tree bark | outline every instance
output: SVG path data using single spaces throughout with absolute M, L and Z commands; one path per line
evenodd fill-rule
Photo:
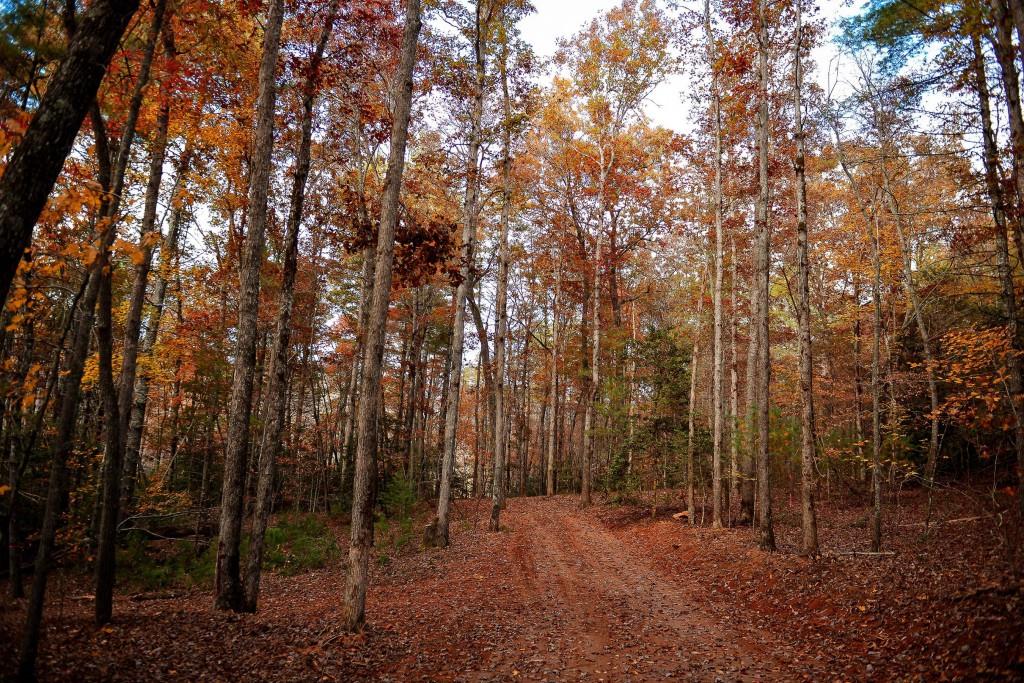
M 581 482 L 581 506 L 586 507 L 591 505 L 592 464 L 596 450 L 596 417 L 597 399 L 599 391 L 600 299 L 600 273 L 602 257 L 602 249 L 603 227 L 599 224 L 596 238 L 592 292 L 593 304 L 591 355 L 591 375 L 587 398 L 587 405 L 584 420 L 584 440 Z M 603 201 L 599 206 L 603 213 Z M 586 317 L 586 310 L 582 313 Z
M 972 36 L 973 67 L 983 134 L 985 178 L 994 224 L 998 273 L 1000 285 L 1000 298 L 1012 350 L 1007 359 L 1008 380 L 1007 387 L 1013 410 L 1015 443 L 1019 478 L 1024 482 L 1024 383 L 1022 379 L 1021 359 L 1022 343 L 1017 314 L 1017 306 L 1007 234 L 1007 212 L 1000 179 L 998 145 L 992 121 L 989 90 L 980 42 L 977 36 Z
M 369 556 L 373 543 L 373 510 L 375 494 L 378 406 L 381 386 L 382 364 L 393 268 L 395 238 L 412 100 L 413 80 L 418 38 L 421 26 L 420 0 L 408 0 L 398 68 L 395 78 L 394 107 L 389 160 L 385 177 L 378 234 L 374 285 L 366 333 L 357 428 L 358 441 L 354 474 L 350 548 L 344 599 L 344 624 L 350 630 L 360 630 L 365 622 L 365 602 L 368 579 Z
M 550 355 L 550 385 L 549 408 L 549 431 L 547 436 L 546 483 L 546 493 L 549 497 L 555 494 L 556 435 L 558 427 L 558 422 L 556 418 L 558 414 L 558 350 L 559 338 L 558 315 L 561 291 L 562 271 L 560 258 L 556 267 L 554 298 L 552 308 L 552 337 Z
M 722 525 L 722 451 L 724 427 L 723 423 L 724 413 L 723 384 L 724 366 L 722 297 L 724 258 L 723 222 L 722 161 L 722 134 L 721 109 L 715 39 L 711 21 L 710 0 L 704 0 L 704 19 L 707 48 L 707 59 L 712 76 L 711 85 L 712 118 L 715 141 L 714 164 L 714 199 L 715 227 L 713 308 L 714 306 L 712 379 L 713 439 L 712 472 L 712 526 L 720 529 Z
M 286 230 L 277 322 L 268 368 L 268 380 L 262 422 L 264 426 L 260 445 L 256 502 L 251 533 L 244 588 L 244 611 L 256 612 L 259 590 L 265 537 L 273 502 L 273 486 L 276 458 L 281 446 L 281 435 L 283 431 L 287 383 L 287 362 L 297 266 L 299 234 L 302 222 L 306 183 L 309 175 L 312 138 L 313 112 L 320 67 L 341 0 L 332 0 L 325 22 L 309 64 L 303 87 L 299 145 L 296 154 L 296 164 Z
M 439 499 L 436 517 L 427 530 L 425 541 L 427 545 L 446 547 L 449 541 L 449 513 L 451 498 L 451 482 L 454 471 L 462 373 L 466 300 L 473 283 L 476 233 L 479 210 L 480 176 L 479 172 L 485 80 L 486 20 L 484 13 L 485 0 L 478 0 L 475 5 L 474 42 L 475 76 L 466 166 L 466 180 L 460 273 L 460 281 L 454 293 L 454 321 L 451 342 L 451 352 Z
M 241 254 L 239 308 L 235 361 L 228 417 L 228 426 L 215 580 L 215 608 L 239 612 L 244 610 L 244 592 L 240 572 L 240 546 L 242 531 L 244 488 L 250 438 L 250 423 L 255 376 L 260 278 L 268 216 L 268 195 L 272 154 L 276 92 L 275 75 L 284 12 L 283 0 L 270 0 L 263 39 L 261 61 L 259 71 L 254 138 L 250 168 L 247 216 L 249 223 Z
M 511 204 L 511 106 L 508 83 L 507 65 L 508 57 L 508 36 L 503 34 L 499 64 L 503 100 L 502 145 L 501 176 L 502 188 L 496 301 L 495 370 L 495 435 L 494 477 L 489 530 L 500 531 L 500 511 L 504 505 L 505 489 L 503 477 L 506 454 L 504 433 L 506 421 L 505 389 L 506 351 L 508 328 L 507 306 L 509 257 L 508 235 Z
M 768 34 L 764 0 L 758 0 L 758 36 L 759 104 L 757 124 L 759 190 L 756 209 L 757 239 L 755 250 L 757 259 L 756 288 L 759 301 L 757 325 L 759 329 L 757 395 L 758 425 L 757 451 L 759 548 L 773 552 L 775 548 L 771 503 L 769 435 L 771 362 L 769 331 L 770 275 L 769 175 L 768 150 Z
M 794 79 L 793 94 L 795 141 L 796 145 L 794 163 L 796 194 L 798 293 L 799 363 L 801 402 L 801 470 L 802 554 L 812 556 L 818 553 L 817 525 L 815 506 L 815 426 L 812 343 L 810 316 L 807 207 L 805 165 L 805 137 L 802 114 L 802 25 L 801 2 L 796 0 L 796 38 L 794 48 Z
M 138 4 L 138 0 L 96 0 L 88 6 L 70 40 L 67 55 L 48 82 L 47 88 L 23 138 L 14 150 L 0 178 L 0 302 L 4 302 L 24 252 L 30 246 L 32 231 L 68 155 L 86 114 L 94 102 L 95 96 L 110 60 Z

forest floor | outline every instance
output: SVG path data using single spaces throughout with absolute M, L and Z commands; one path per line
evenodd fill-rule
M 87 577 L 61 571 L 53 585 L 39 665 L 42 680 L 78 681 L 351 680 L 403 681 L 594 680 L 602 681 L 699 680 L 1024 680 L 1024 598 L 1004 552 L 1013 538 L 969 506 L 949 504 L 931 517 L 947 522 L 924 534 L 924 494 L 910 491 L 887 516 L 886 556 L 846 554 L 865 549 L 867 533 L 863 507 L 823 507 L 819 527 L 824 546 L 822 557 L 811 561 L 795 554 L 799 520 L 795 506 L 778 506 L 778 553 L 756 551 L 751 529 L 693 529 L 670 515 L 681 508 L 675 498 L 658 508 L 602 504 L 580 511 L 577 498 L 512 498 L 502 518 L 503 532 L 486 532 L 487 502 L 463 501 L 457 506 L 450 549 L 403 551 L 376 562 L 367 607 L 368 626 L 362 635 L 343 633 L 338 618 L 344 576 L 339 566 L 290 577 L 271 574 L 265 578 L 258 615 L 233 615 L 213 611 L 209 590 L 121 595 L 115 603 L 115 622 L 99 630 L 92 626 Z M 0 662 L 11 665 L 24 605 L 0 604 Z

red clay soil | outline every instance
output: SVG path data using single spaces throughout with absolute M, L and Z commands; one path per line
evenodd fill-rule
M 344 575 L 337 568 L 290 577 L 267 575 L 258 615 L 231 615 L 213 611 L 209 592 L 118 597 L 114 623 L 98 631 L 91 623 L 91 603 L 70 578 L 55 583 L 38 665 L 43 681 L 313 681 L 317 680 L 434 681 L 579 680 L 618 681 L 705 680 L 1008 680 L 1024 678 L 1024 613 L 1020 588 L 985 520 L 954 523 L 926 537 L 916 525 L 921 506 L 910 504 L 891 516 L 890 557 L 837 554 L 861 548 L 866 534 L 859 521 L 862 509 L 828 510 L 821 521 L 825 556 L 812 562 L 794 554 L 798 530 L 785 512 L 779 523 L 780 553 L 755 551 L 750 529 L 692 529 L 663 510 L 652 520 L 649 508 L 599 506 L 580 512 L 575 498 L 510 499 L 502 533 L 486 532 L 485 506 L 459 505 L 450 549 L 412 552 L 375 571 L 367 607 L 369 626 L 361 636 L 344 633 L 337 622 Z M 0 604 L 0 661 L 11 670 L 24 602 Z

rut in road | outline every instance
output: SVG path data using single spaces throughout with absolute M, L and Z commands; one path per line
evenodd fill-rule
M 659 573 L 646 558 L 618 538 L 590 515 L 577 509 L 575 499 L 512 499 L 504 517 L 513 574 L 508 585 L 518 591 L 530 615 L 519 642 L 499 646 L 491 656 L 498 660 L 493 679 L 517 676 L 538 680 L 661 680 L 666 678 L 708 680 L 762 680 L 788 678 L 785 664 L 774 659 L 767 646 L 773 637 L 753 626 L 741 628 L 719 622 L 700 612 L 694 590 Z

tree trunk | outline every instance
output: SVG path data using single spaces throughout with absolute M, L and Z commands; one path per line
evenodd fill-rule
M 102 468 L 102 503 L 99 527 L 99 538 L 95 571 L 95 620 L 98 626 L 110 622 L 112 614 L 112 603 L 116 569 L 116 540 L 120 498 L 120 480 L 122 469 L 122 455 L 120 429 L 121 424 L 117 391 L 113 377 L 112 286 L 113 266 L 108 251 L 100 253 L 98 266 L 100 274 L 97 329 L 97 342 L 99 354 L 98 368 L 100 389 L 102 395 L 106 435 L 105 449 L 106 453 Z M 108 230 L 115 230 L 112 223 Z
M 603 228 L 599 225 L 596 239 L 592 293 L 593 301 L 593 308 L 591 354 L 591 376 L 586 399 L 587 403 L 584 421 L 584 440 L 581 482 L 581 506 L 586 507 L 591 504 L 592 464 L 596 451 L 596 417 L 597 399 L 599 392 L 599 355 L 600 333 L 600 273 L 602 257 L 602 248 Z M 598 205 L 603 213 L 603 202 Z M 582 314 L 586 317 L 586 310 Z
M 759 109 L 757 119 L 758 160 L 759 164 L 759 190 L 756 209 L 757 239 L 755 250 L 757 259 L 756 280 L 757 296 L 759 300 L 757 325 L 759 329 L 757 395 L 758 425 L 757 451 L 759 548 L 774 552 L 775 544 L 771 505 L 769 436 L 771 363 L 769 331 L 770 271 L 769 185 L 768 140 L 768 35 L 765 11 L 765 0 L 758 0 Z
M 872 282 L 873 326 L 871 381 L 872 399 L 872 514 L 870 523 L 872 552 L 881 552 L 881 496 L 882 483 L 881 460 L 880 377 L 880 338 L 882 331 L 881 292 L 881 261 L 880 257 L 878 216 L 876 209 L 872 224 L 871 245 L 873 277 Z
M 284 9 L 282 0 L 270 0 L 264 33 L 259 74 L 256 117 L 248 193 L 248 227 L 241 255 L 240 271 L 239 316 L 235 354 L 235 363 L 228 417 L 228 430 L 221 504 L 220 530 L 216 563 L 215 608 L 223 610 L 242 611 L 244 607 L 244 591 L 240 574 L 240 545 L 242 532 L 244 489 L 250 438 L 250 424 L 255 374 L 260 277 L 268 216 L 268 194 L 272 156 L 276 88 L 275 75 Z
M 451 499 L 451 482 L 454 472 L 463 357 L 466 298 L 473 284 L 474 266 L 474 248 L 479 210 L 480 177 L 479 173 L 485 79 L 486 33 L 483 0 L 479 0 L 475 5 L 474 53 L 475 59 L 475 79 L 466 165 L 467 174 L 465 191 L 460 280 L 454 295 L 454 321 L 451 342 L 451 353 L 439 498 L 436 518 L 428 528 L 424 541 L 428 545 L 446 547 L 449 541 L 449 511 Z
M 556 437 L 558 426 L 558 350 L 559 339 L 558 314 L 560 301 L 562 274 L 560 258 L 556 267 L 554 296 L 552 308 L 552 336 L 550 356 L 550 369 L 549 424 L 549 431 L 547 436 L 546 483 L 546 495 L 551 496 L 555 494 Z
M 138 7 L 138 0 L 96 0 L 89 4 L 70 40 L 67 55 L 48 82 L 46 91 L 24 136 L 13 152 L 0 179 L 0 302 L 4 302 L 22 256 L 31 243 L 32 230 L 69 153 L 87 112 L 93 105 L 95 96 L 110 60 L 128 23 Z M 33 675 L 30 667 L 26 675 Z
M 312 137 L 313 111 L 320 66 L 327 43 L 331 35 L 340 0 L 333 0 L 330 7 L 314 53 L 307 68 L 302 97 L 301 130 L 285 238 L 281 285 L 275 335 L 271 348 L 265 406 L 262 422 L 264 427 L 260 446 L 256 500 L 246 571 L 244 591 L 244 611 L 256 612 L 259 591 L 265 536 L 273 501 L 273 486 L 276 458 L 281 446 L 281 436 L 283 429 L 287 383 L 287 360 L 291 329 L 290 325 L 294 299 L 294 289 L 297 266 L 299 232 L 301 227 L 306 183 L 309 175 Z
M 500 512 L 504 504 L 504 488 L 503 473 L 506 457 L 505 425 L 508 420 L 505 396 L 506 351 L 508 330 L 507 305 L 509 256 L 508 238 L 511 197 L 511 106 L 509 93 L 507 67 L 508 55 L 508 38 L 503 36 L 499 66 L 502 87 L 503 107 L 501 179 L 502 186 L 496 302 L 495 368 L 495 424 L 494 477 L 489 530 L 500 531 Z
M 1020 78 L 1013 47 L 1011 20 L 1006 0 L 989 0 L 994 28 L 994 35 L 989 36 L 999 65 L 1007 109 L 1012 163 L 1012 175 L 1017 197 L 1017 211 L 1010 213 L 1017 218 L 1013 221 L 1012 231 L 1015 244 L 1020 258 L 1024 258 L 1024 239 L 1022 221 L 1024 205 L 1024 114 L 1022 110 L 1020 91 Z
M 731 449 L 730 466 L 730 475 L 731 493 L 729 507 L 730 524 L 732 519 L 732 498 L 740 499 L 739 452 L 739 443 L 740 439 L 739 428 L 738 358 L 738 347 L 737 343 L 738 331 L 737 280 L 737 257 L 734 237 L 730 235 L 731 261 L 730 300 L 730 347 L 731 351 L 730 370 L 730 445 Z
M 345 590 L 344 624 L 350 630 L 360 630 L 365 620 L 365 600 L 368 581 L 369 554 L 373 544 L 373 510 L 375 494 L 378 406 L 381 386 L 382 364 L 393 267 L 395 236 L 412 98 L 413 78 L 418 38 L 421 25 L 420 0 L 408 0 L 398 69 L 395 76 L 394 107 L 388 167 L 385 177 L 378 234 L 374 285 L 367 326 L 357 430 L 358 441 L 354 476 L 349 557 Z
M 805 145 L 802 115 L 802 21 L 800 0 L 796 2 L 796 37 L 794 49 L 794 78 L 793 95 L 795 138 L 796 146 L 794 162 L 796 197 L 798 283 L 799 366 L 801 401 L 801 468 L 802 554 L 812 556 L 818 553 L 817 526 L 815 508 L 815 424 L 813 382 L 813 369 L 809 280 L 807 211 L 805 165 Z
M 178 162 L 175 190 L 172 194 L 171 222 L 160 247 L 160 261 L 152 293 L 153 307 L 138 354 L 144 356 L 150 355 L 156 343 L 165 305 L 168 286 L 167 275 L 173 266 L 177 256 L 181 227 L 185 220 L 185 209 L 176 198 L 177 190 L 185 181 L 194 151 L 190 140 L 186 145 Z M 122 488 L 122 504 L 126 510 L 133 500 L 140 463 L 141 447 L 149 395 L 150 377 L 146 372 L 137 375 L 133 392 L 127 425 Z
M 1020 326 L 1018 322 L 1016 297 L 1007 234 L 1006 208 L 1000 180 L 997 137 L 992 122 L 989 91 L 980 43 L 976 36 L 972 36 L 973 64 L 975 83 L 979 101 L 984 147 L 985 180 L 994 222 L 997 260 L 1000 285 L 1000 297 L 1012 350 L 1007 359 L 1008 381 L 1008 390 L 1013 409 L 1014 419 L 1015 447 L 1017 454 L 1018 475 L 1024 483 L 1024 382 L 1022 379 L 1021 356 L 1022 347 Z
M 697 317 L 698 321 L 691 353 L 690 374 L 690 386 L 689 390 L 686 464 L 687 474 L 687 501 L 688 521 L 691 526 L 696 525 L 695 494 L 695 424 L 696 390 L 700 349 L 700 329 L 703 305 L 703 287 L 701 286 L 698 297 Z
M 715 217 L 714 276 L 713 303 L 714 311 L 712 359 L 713 377 L 712 383 L 713 435 L 712 478 L 712 526 L 720 529 L 722 525 L 722 487 L 721 468 L 724 425 L 723 375 L 724 369 L 722 295 L 724 259 L 722 169 L 722 125 L 716 50 L 710 10 L 710 0 L 704 0 L 704 18 L 707 49 L 707 61 L 712 74 L 711 85 L 712 117 L 715 139 L 714 166 L 714 207 Z

